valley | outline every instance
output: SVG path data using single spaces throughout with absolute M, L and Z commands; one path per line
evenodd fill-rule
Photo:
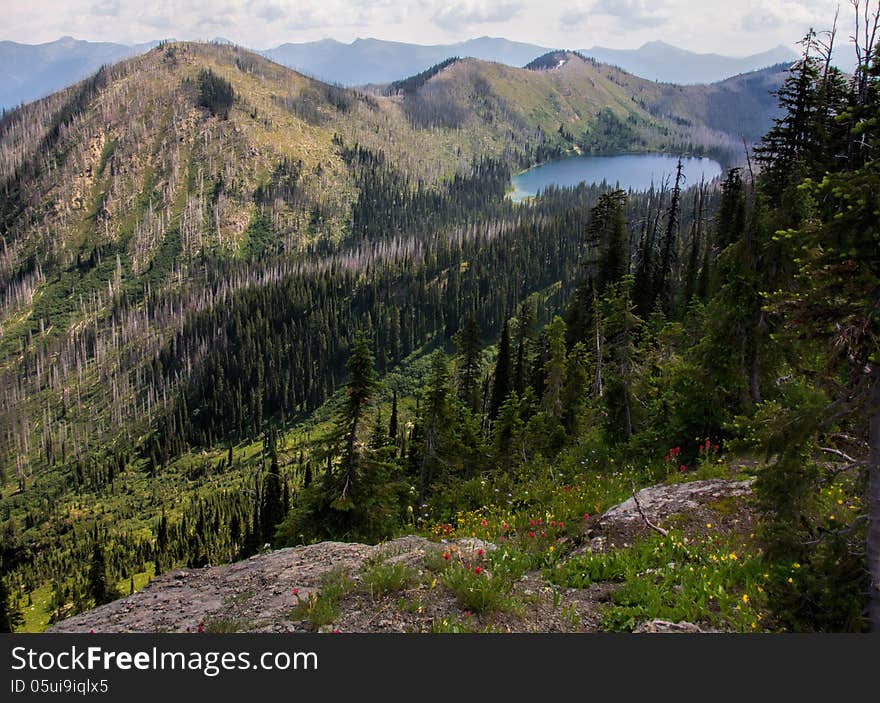
M 872 435 L 863 420 L 873 386 L 858 385 L 851 369 L 876 365 L 871 297 L 876 276 L 868 202 L 846 194 L 876 180 L 870 148 L 878 76 L 866 62 L 854 83 L 809 54 L 791 74 L 782 65 L 708 85 L 656 84 L 573 52 L 551 51 L 522 68 L 468 58 L 447 60 L 408 78 L 356 90 L 320 82 L 233 45 L 165 42 L 0 118 L 0 511 L 4 587 L 23 631 L 39 631 L 93 608 L 171 580 L 175 569 L 203 570 L 250 557 L 271 561 L 276 547 L 416 540 L 419 565 L 354 564 L 380 582 L 402 578 L 412 590 L 458 595 L 458 605 L 412 627 L 423 631 L 493 629 L 493 615 L 470 621 L 467 593 L 480 593 L 480 613 L 504 613 L 524 576 L 542 595 L 612 582 L 625 584 L 589 614 L 590 629 L 631 630 L 648 620 L 689 618 L 725 630 L 863 630 L 865 511 L 867 475 L 833 463 L 869 466 Z M 725 479 L 755 480 L 755 496 L 744 504 L 718 495 L 699 523 L 669 514 L 635 541 L 588 553 L 592 520 L 645 487 Z M 507 197 L 517 171 L 621 154 L 672 161 L 668 178 L 638 182 L 629 193 L 578 178 L 518 203 Z M 426 544 L 480 538 L 500 551 L 447 568 Z M 363 596 L 340 571 L 330 581 L 309 577 L 316 598 Z M 844 357 L 823 346 L 828 318 L 847 320 Z M 698 570 L 681 597 L 667 597 L 673 561 Z M 812 239 L 847 218 L 839 259 Z M 845 410 L 829 420 L 822 409 L 854 382 Z M 675 170 L 680 158 L 713 170 L 704 180 Z M 810 124 L 789 128 L 797 100 L 810 103 Z M 318 622 L 323 601 L 314 600 L 292 622 Z M 844 152 L 849 160 L 838 184 L 826 175 Z M 638 586 L 644 569 L 659 569 L 653 588 Z M 803 597 L 792 596 L 786 585 L 802 578 Z M 839 218 L 838 197 L 857 203 Z M 802 491 L 786 498 L 783 487 L 799 482 Z

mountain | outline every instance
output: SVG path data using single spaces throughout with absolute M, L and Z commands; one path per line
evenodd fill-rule
M 519 67 L 550 51 L 546 47 L 485 36 L 457 43 L 428 46 L 371 39 L 358 39 L 349 44 L 330 39 L 304 43 L 287 43 L 258 53 L 280 64 L 325 81 L 349 86 L 387 83 L 416 74 L 451 57 L 468 57 Z M 30 45 L 7 41 L 0 42 L 0 108 L 9 108 L 49 94 L 82 79 L 100 67 L 143 52 L 156 45 L 156 41 L 131 46 L 115 43 L 96 43 L 65 37 L 45 44 Z M 634 51 L 604 49 L 599 47 L 582 52 L 602 62 L 616 65 L 637 76 L 671 83 L 708 83 L 789 60 L 795 55 L 783 47 L 741 59 L 712 55 L 695 54 L 660 42 L 654 42 Z M 217 38 L 213 43 L 232 44 L 227 38 Z
M 331 39 L 299 44 L 289 43 L 261 52 L 265 56 L 281 64 L 323 80 L 346 85 L 364 85 L 374 83 L 386 83 L 424 70 L 450 57 L 469 57 L 516 66 L 521 66 L 549 50 L 544 47 L 497 38 L 481 37 L 462 42 L 443 45 L 420 45 L 371 39 L 357 39 L 348 45 Z
M 101 65 L 114 63 L 124 58 L 144 52 L 158 42 L 152 42 L 130 46 L 115 43 L 93 42 L 83 41 L 66 36 L 52 42 L 34 45 L 24 44 L 11 41 L 0 41 L 0 108 L 8 108 L 42 97 L 72 84 L 95 72 Z
M 582 53 L 601 62 L 621 67 L 626 71 L 650 80 L 682 84 L 712 83 L 737 75 L 781 63 L 790 63 L 798 57 L 792 50 L 781 45 L 767 51 L 744 57 L 730 57 L 712 53 L 702 54 L 681 49 L 661 41 L 653 41 L 633 50 L 611 49 L 599 46 L 582 50 Z
M 0 117 L 0 227 L 4 238 L 0 267 L 0 507 L 15 526 L 16 551 L 4 555 L 4 565 L 46 597 L 59 570 L 82 574 L 96 525 L 112 534 L 113 563 L 142 579 L 146 553 L 158 574 L 175 564 L 217 564 L 265 542 L 269 527 L 256 525 L 252 481 L 264 469 L 263 428 L 276 425 L 284 430 L 284 472 L 306 470 L 290 462 L 327 431 L 356 332 L 372 335 L 389 349 L 376 362 L 382 374 L 409 363 L 400 391 L 424 386 L 426 350 L 450 334 L 475 310 L 486 329 L 526 296 L 538 295 L 552 310 L 565 283 L 576 278 L 592 189 L 571 196 L 570 220 L 515 206 L 503 197 L 512 171 L 564 154 L 639 151 L 708 153 L 733 164 L 741 151 L 740 135 L 723 131 L 719 112 L 756 106 L 774 76 L 743 76 L 724 86 L 659 85 L 569 52 L 554 52 L 521 69 L 471 58 L 446 61 L 420 74 L 365 92 L 322 83 L 246 50 L 226 44 L 168 43 L 103 69 L 74 85 Z M 166 514 L 169 549 L 154 552 L 154 530 Z M 82 578 L 67 584 L 84 603 Z M 193 541 L 186 525 L 210 525 L 202 529 Z M 291 436 L 292 421 L 311 423 Z

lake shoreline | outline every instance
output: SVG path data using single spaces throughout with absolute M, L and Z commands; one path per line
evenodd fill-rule
M 512 175 L 509 190 L 504 194 L 514 202 L 519 203 L 536 196 L 549 186 L 562 187 L 575 187 L 583 183 L 598 185 L 604 182 L 611 187 L 615 186 L 627 191 L 644 192 L 674 177 L 678 159 L 682 160 L 686 183 L 693 184 L 701 180 L 711 181 L 723 174 L 723 166 L 717 161 L 707 156 L 682 156 L 658 152 L 634 152 L 608 155 L 572 155 L 538 164 Z

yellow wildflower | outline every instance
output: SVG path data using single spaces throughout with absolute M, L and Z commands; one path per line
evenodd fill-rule
M 742 599 L 743 603 L 747 604 L 749 601 L 749 597 L 747 594 L 743 594 Z

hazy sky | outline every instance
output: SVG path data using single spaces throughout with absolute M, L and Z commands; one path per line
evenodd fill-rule
M 811 25 L 822 30 L 831 24 L 836 6 L 841 5 L 841 36 L 844 41 L 850 32 L 852 11 L 848 0 L 624 0 L 359 0 L 82 0 L 14 0 L 5 6 L 0 38 L 29 43 L 49 42 L 63 35 L 95 41 L 133 43 L 162 38 L 201 39 L 223 37 L 252 48 L 267 48 L 286 42 L 299 42 L 329 37 L 348 42 L 360 36 L 426 44 L 451 42 L 484 35 L 496 36 L 554 47 L 588 48 L 594 45 L 628 49 L 657 38 L 694 51 L 746 55 L 781 44 L 792 47 Z

